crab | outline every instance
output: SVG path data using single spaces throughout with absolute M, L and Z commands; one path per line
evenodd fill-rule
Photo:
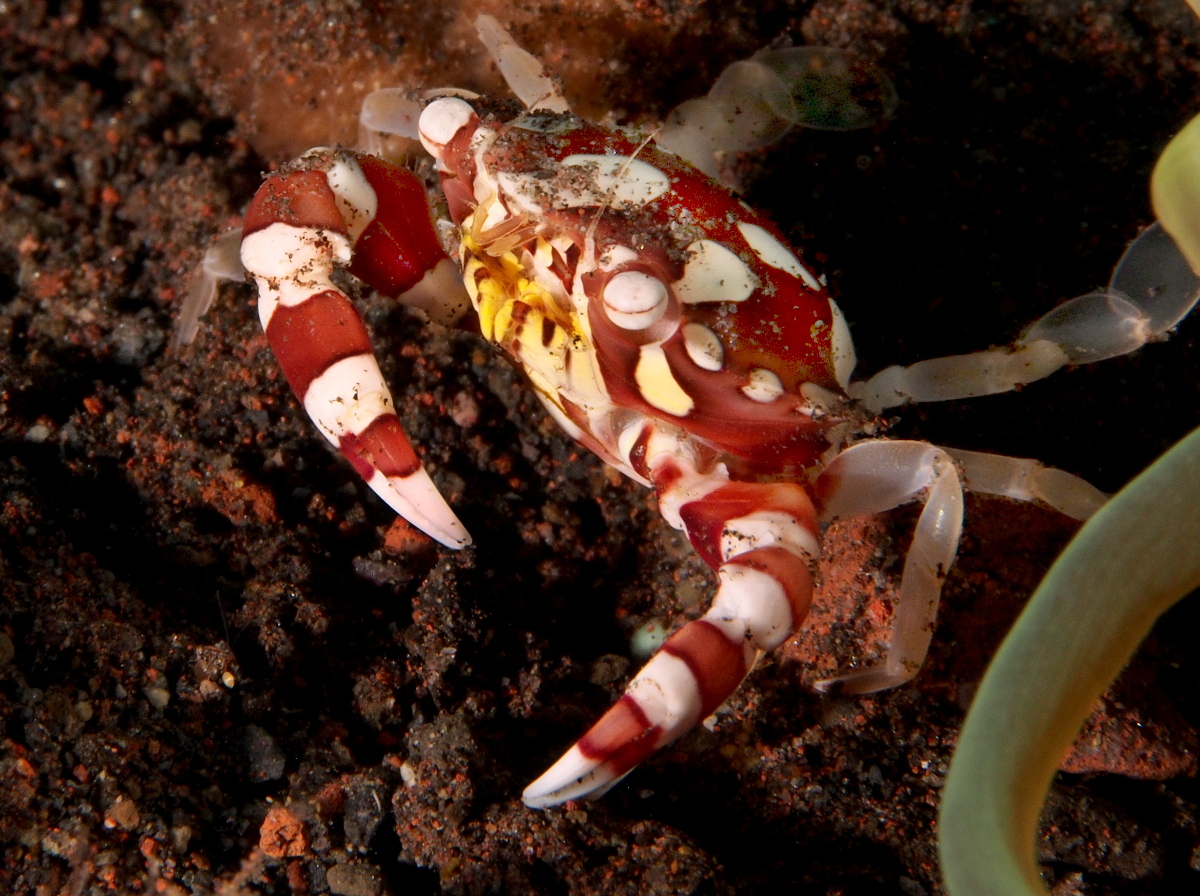
M 646 758 L 704 720 L 730 696 L 761 655 L 779 646 L 802 624 L 812 599 L 823 526 L 835 519 L 881 512 L 911 501 L 924 502 L 904 565 L 885 659 L 818 684 L 855 695 L 900 685 L 917 674 L 929 645 L 944 575 L 955 559 L 962 525 L 964 490 L 1040 502 L 1082 521 L 1104 503 L 1103 494 L 1071 474 L 1032 461 L 879 437 L 878 414 L 897 405 L 1006 392 L 1067 366 L 1123 354 L 1168 331 L 1196 298 L 1143 287 L 1103 290 L 1069 301 L 1033 324 L 1014 345 L 888 369 L 863 382 L 852 380 L 856 359 L 850 332 L 819 271 L 791 247 L 773 224 L 700 169 L 713 171 L 712 145 L 703 123 L 725 115 L 720 106 L 678 116 L 658 138 L 590 124 L 576 117 L 541 66 L 488 17 L 480 17 L 479 33 L 526 109 L 506 117 L 466 91 L 435 91 L 417 114 L 414 132 L 434 160 L 446 202 L 454 258 L 447 256 L 421 180 L 408 169 L 363 152 L 315 148 L 267 178 L 245 213 L 240 260 L 257 285 L 260 322 L 288 381 L 313 422 L 379 496 L 407 520 L 450 549 L 466 548 L 472 539 L 427 474 L 402 428 L 358 311 L 330 276 L 340 266 L 375 290 L 450 326 L 473 326 L 523 370 L 546 410 L 572 437 L 625 475 L 654 490 L 664 520 L 683 533 L 719 580 L 708 612 L 672 634 L 610 709 L 522 794 L 535 809 L 603 794 Z

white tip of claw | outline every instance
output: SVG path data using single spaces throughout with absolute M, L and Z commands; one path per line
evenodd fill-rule
M 367 483 L 392 509 L 413 525 L 440 543 L 452 549 L 461 549 L 473 543 L 471 537 L 438 490 L 425 470 L 421 469 L 406 477 L 387 477 L 378 471 Z
M 421 113 L 418 123 L 418 130 L 421 143 L 433 157 L 440 160 L 443 148 L 475 115 L 474 109 L 465 101 L 456 97 L 442 97 L 430 103 Z
M 598 763 L 592 759 L 588 759 L 576 745 L 569 750 L 550 768 L 524 790 L 521 798 L 528 807 L 538 809 L 552 807 L 568 800 L 593 797 L 607 791 L 621 776 L 616 776 L 607 762 Z

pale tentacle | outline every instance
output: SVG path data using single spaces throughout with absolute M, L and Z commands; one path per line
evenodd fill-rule
M 737 688 L 760 652 L 779 646 L 803 620 L 811 601 L 812 581 L 809 566 L 819 549 L 815 513 L 805 491 L 793 483 L 732 483 L 722 466 L 701 475 L 683 456 L 658 453 L 665 445 L 651 437 L 646 459 L 666 520 L 685 530 L 696 549 L 718 572 L 719 588 L 707 614 L 677 630 L 632 681 L 621 699 L 553 766 L 525 790 L 523 797 L 528 806 L 541 809 L 571 799 L 599 797 L 649 755 L 679 737 L 712 713 Z
M 422 300 L 449 315 L 467 300 L 460 284 L 433 298 L 421 286 L 434 279 L 446 290 L 453 287 L 440 272 L 449 264 L 433 234 L 422 187 L 411 173 L 368 157 L 328 150 L 308 154 L 292 170 L 268 178 L 247 211 L 241 250 L 242 263 L 258 285 L 260 320 L 282 369 L 309 416 L 380 497 L 415 526 L 449 547 L 460 548 L 470 543 L 470 536 L 436 489 L 403 432 L 362 321 L 348 297 L 329 279 L 335 266 L 345 266 L 370 285 L 403 301 L 416 286 Z
M 861 442 L 836 456 L 815 484 L 822 521 L 882 512 L 924 495 L 924 504 L 904 566 L 886 659 L 877 665 L 816 683 L 818 690 L 827 690 L 836 685 L 847 693 L 867 693 L 899 685 L 916 676 L 927 652 L 937 612 L 944 575 L 955 558 L 962 525 L 963 505 L 962 488 L 954 461 L 945 451 L 923 442 L 905 441 Z
M 713 178 L 720 178 L 719 154 L 757 150 L 778 141 L 794 126 L 834 130 L 850 130 L 870 126 L 894 113 L 898 100 L 893 85 L 879 69 L 855 61 L 845 50 L 828 47 L 796 47 L 761 52 L 748 59 L 734 62 L 723 71 L 706 96 L 687 100 L 668 114 L 655 139 L 661 148 L 674 153 Z

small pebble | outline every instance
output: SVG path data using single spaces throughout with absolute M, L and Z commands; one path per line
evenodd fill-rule
M 154 686 L 143 688 L 143 693 L 154 708 L 160 711 L 164 710 L 170 702 L 170 692 L 166 688 Z
M 123 830 L 131 830 L 137 827 L 140 822 L 140 813 L 135 803 L 128 798 L 120 797 L 114 802 L 105 815 L 104 820 L 104 826 L 109 829 L 120 827 Z
M 656 620 L 651 620 L 640 627 L 635 631 L 630 640 L 630 650 L 633 656 L 640 660 L 647 659 L 659 649 L 666 640 L 666 632 L 661 623 Z
M 328 869 L 326 876 L 330 892 L 338 896 L 379 896 L 382 890 L 382 876 L 377 868 L 368 864 L 341 864 Z
M 32 426 L 27 430 L 24 437 L 26 441 L 38 444 L 45 442 L 50 436 L 52 432 L 49 426 L 40 423 Z
M 286 758 L 268 732 L 256 725 L 249 725 L 244 730 L 242 744 L 247 760 L 247 773 L 251 780 L 259 783 L 279 779 L 283 774 L 286 762 Z
M 477 423 L 480 412 L 480 407 L 473 395 L 466 391 L 459 391 L 452 400 L 450 410 L 450 415 L 454 422 L 464 429 L 468 429 Z

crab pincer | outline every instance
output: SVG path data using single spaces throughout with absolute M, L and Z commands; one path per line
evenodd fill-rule
M 455 265 L 445 255 L 432 229 L 423 186 L 411 172 L 375 158 L 338 150 L 317 149 L 265 181 L 246 213 L 241 253 L 244 266 L 258 286 L 259 315 L 268 340 L 292 388 L 312 420 L 377 494 L 408 521 L 448 547 L 460 548 L 470 543 L 470 536 L 432 483 L 401 427 L 391 394 L 378 367 L 366 328 L 348 296 L 330 278 L 335 267 L 342 266 L 382 293 L 402 297 L 446 320 L 458 317 L 467 306 Z

